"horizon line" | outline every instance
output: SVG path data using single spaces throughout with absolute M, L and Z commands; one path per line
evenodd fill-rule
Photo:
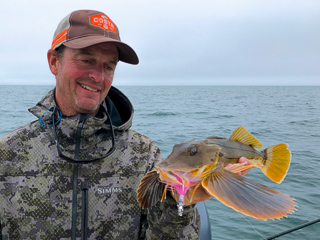
M 229 87 L 236 86 L 250 86 L 265 87 L 263 86 L 274 87 L 282 86 L 291 87 L 302 87 L 307 86 L 311 87 L 316 86 L 320 86 L 320 84 L 300 84 L 294 85 L 285 84 L 281 85 L 269 84 L 271 85 L 265 84 L 224 84 L 226 85 L 220 84 L 171 84 L 133 84 L 112 84 L 112 86 L 116 87 L 121 86 L 140 87 L 163 87 L 192 86 L 224 86 L 226 87 L 231 86 Z M 1 84 L 0 82 L 0 86 L 55 86 L 55 84 Z

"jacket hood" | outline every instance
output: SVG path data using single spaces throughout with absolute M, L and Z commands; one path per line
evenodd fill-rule
M 99 117 L 88 116 L 89 121 L 94 121 L 98 123 L 107 121 L 105 112 L 107 109 L 115 130 L 123 131 L 129 129 L 132 125 L 134 110 L 132 105 L 129 99 L 118 89 L 112 86 L 111 87 L 107 96 L 100 106 Z M 55 88 L 50 91 L 33 107 L 28 110 L 38 118 L 44 123 L 51 124 L 51 118 L 50 114 L 45 114 L 49 111 L 53 109 L 56 105 L 55 97 L 54 96 Z M 63 116 L 63 118 L 77 118 L 75 114 L 74 116 Z
M 38 123 L 42 125 L 39 129 L 44 132 L 49 133 L 51 137 L 50 139 L 56 143 L 60 152 L 59 155 L 63 155 L 67 159 L 75 161 L 88 162 L 94 161 L 108 155 L 105 154 L 114 147 L 114 141 L 119 142 L 118 135 L 122 132 L 129 129 L 132 125 L 133 111 L 132 105 L 127 97 L 115 87 L 111 87 L 106 98 L 100 106 L 98 114 L 95 117 L 88 114 L 62 115 L 58 108 L 57 108 L 54 95 L 55 89 L 48 92 L 40 102 L 34 107 L 28 110 L 40 119 Z M 110 119 L 115 131 L 115 136 L 110 129 Z M 109 119 L 107 112 L 111 118 Z

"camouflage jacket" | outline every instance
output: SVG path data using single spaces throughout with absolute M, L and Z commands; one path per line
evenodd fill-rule
M 34 107 L 28 110 L 40 119 L 30 123 L 4 136 L 0 141 L 0 239 L 143 239 L 199 239 L 200 219 L 197 209 L 192 206 L 186 208 L 182 217 L 178 216 L 176 203 L 170 197 L 150 210 L 141 209 L 137 201 L 136 192 L 142 177 L 153 168 L 154 163 L 162 158 L 159 149 L 149 138 L 130 129 L 133 115 L 133 108 L 129 100 L 116 88 L 112 87 L 97 116 L 82 115 L 64 116 L 58 111 L 52 111 L 55 104 L 53 89 Z M 110 115 L 114 126 L 115 136 L 115 151 L 109 156 L 99 160 L 83 162 L 69 159 L 80 159 L 91 160 L 103 156 L 112 147 L 111 134 L 106 108 Z M 60 154 L 56 144 L 56 139 L 60 147 Z

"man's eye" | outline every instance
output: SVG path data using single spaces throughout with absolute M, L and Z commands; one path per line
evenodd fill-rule
M 113 74 L 114 72 L 114 68 L 110 67 L 111 66 L 106 66 L 105 68 L 105 72 L 108 74 Z

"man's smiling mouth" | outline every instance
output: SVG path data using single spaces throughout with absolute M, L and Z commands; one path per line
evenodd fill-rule
M 86 85 L 80 83 L 79 85 L 83 88 L 90 91 L 94 92 L 98 92 L 100 90 L 94 89 Z

